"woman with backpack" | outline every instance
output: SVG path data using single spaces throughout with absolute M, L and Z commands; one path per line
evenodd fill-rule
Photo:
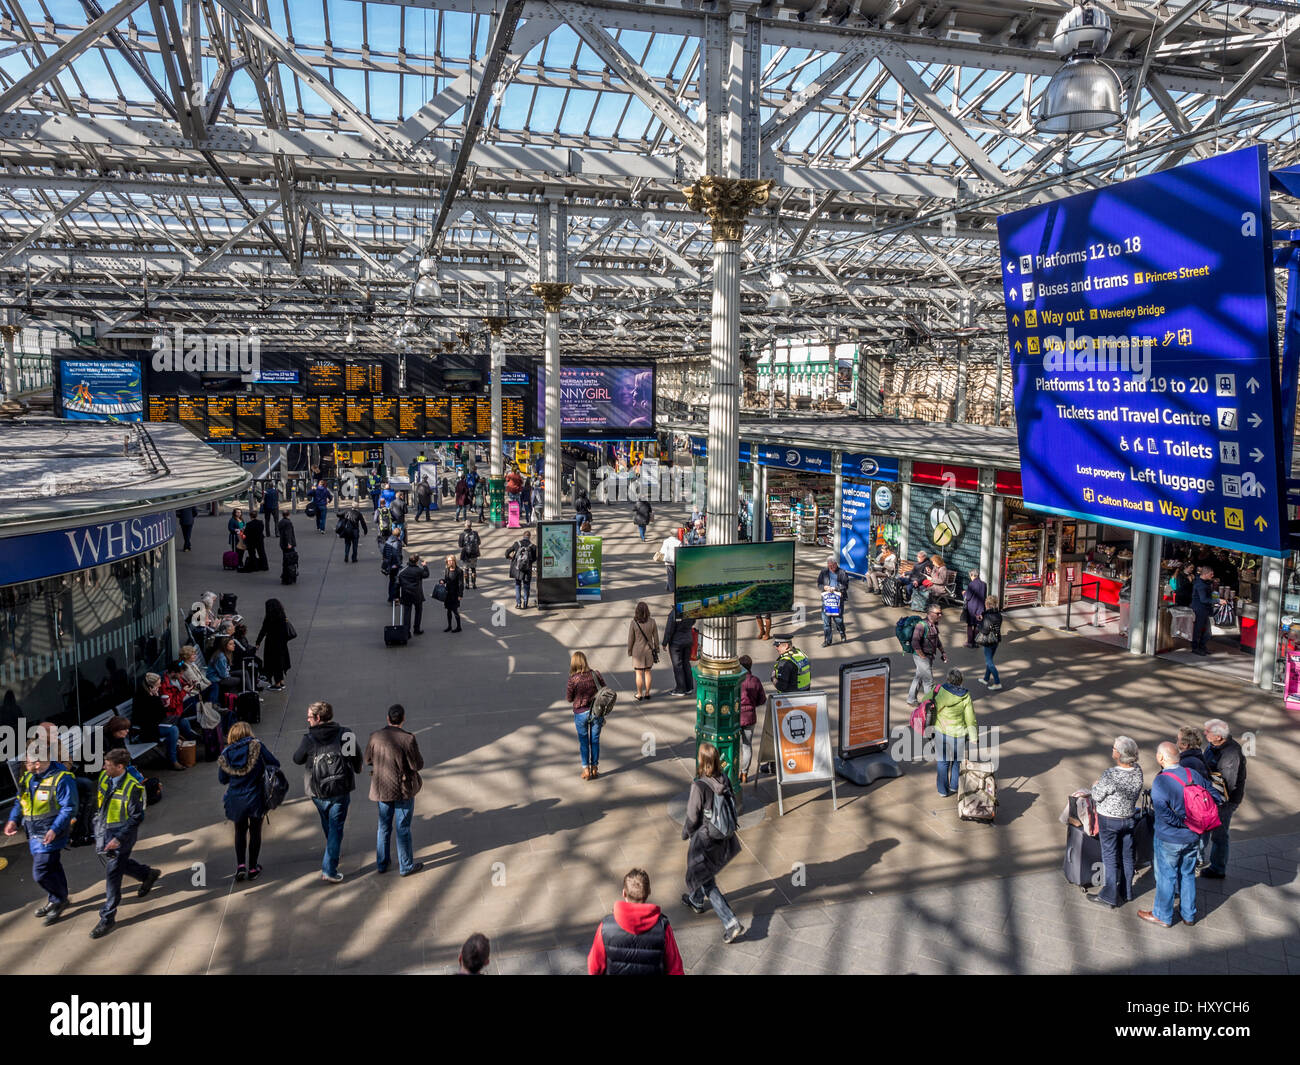
M 592 716 L 592 706 L 600 689 L 605 686 L 603 676 L 590 668 L 586 655 L 580 651 L 574 651 L 571 656 L 570 671 L 566 687 L 566 699 L 572 704 L 582 763 L 581 780 L 593 780 L 598 777 L 599 741 L 605 718 Z
M 266 644 L 262 656 L 266 674 L 271 682 L 269 691 L 283 691 L 285 686 L 285 676 L 291 667 L 288 642 L 297 636 L 279 600 L 273 598 L 266 601 L 264 619 L 254 646 L 255 652 Z
M 704 913 L 710 905 L 723 923 L 723 942 L 730 943 L 743 934 L 744 928 L 716 884 L 716 876 L 741 850 L 735 833 L 736 819 L 734 800 L 729 779 L 723 772 L 717 749 L 712 743 L 700 743 L 697 759 L 697 776 L 691 787 L 683 830 L 683 839 L 689 841 L 685 881 L 689 892 L 682 895 L 682 902 L 698 914 Z
M 447 625 L 444 632 L 461 632 L 462 628 L 459 610 L 465 587 L 464 570 L 458 569 L 456 555 L 447 555 L 444 574 L 439 583 L 445 590 L 443 601 L 447 616 Z M 453 617 L 455 622 L 454 629 L 452 625 Z
M 637 702 L 648 699 L 651 693 L 651 670 L 658 660 L 658 635 L 657 626 L 651 618 L 648 605 L 644 602 L 638 602 L 634 611 L 634 616 L 629 625 L 627 654 L 632 661 L 635 677 Z
M 985 661 L 985 669 L 981 681 L 992 691 L 1001 690 L 1000 678 L 994 662 L 994 657 L 1001 640 L 1000 630 L 1002 619 L 999 596 L 991 594 L 986 597 L 983 614 L 974 637 L 975 644 L 982 648 Z
M 505 557 L 510 561 L 510 575 L 516 585 L 516 608 L 528 608 L 533 568 L 536 558 L 536 549 L 531 540 L 531 533 L 526 531 L 522 537 L 506 551 Z
M 235 823 L 236 881 L 254 880 L 263 872 L 259 862 L 263 819 L 267 814 L 265 777 L 269 768 L 280 768 L 279 760 L 255 737 L 250 724 L 237 721 L 230 730 L 228 744 L 218 757 L 219 783 L 227 787 L 223 801 L 226 818 Z

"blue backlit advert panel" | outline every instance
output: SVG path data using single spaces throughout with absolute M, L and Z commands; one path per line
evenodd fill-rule
M 1285 530 L 1276 342 L 1266 150 L 1252 147 L 1004 216 L 998 223 L 1025 502 L 1032 508 L 1175 537 L 1281 557 Z

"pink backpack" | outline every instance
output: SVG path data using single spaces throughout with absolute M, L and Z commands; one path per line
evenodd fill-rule
M 1187 781 L 1183 781 L 1169 770 L 1165 770 L 1166 774 L 1171 776 L 1183 786 L 1183 796 L 1185 811 L 1185 827 L 1198 835 L 1219 827 L 1221 823 L 1217 806 L 1211 793 L 1207 789 L 1192 783 L 1191 770 L 1184 770 L 1187 774 Z

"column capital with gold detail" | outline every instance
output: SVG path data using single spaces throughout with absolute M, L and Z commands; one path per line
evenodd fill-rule
M 532 291 L 540 298 L 547 313 L 560 313 L 562 302 L 571 292 L 573 287 L 572 283 L 544 282 L 538 282 L 531 285 Z
M 768 202 L 773 182 L 769 179 L 752 179 L 728 178 L 702 175 L 696 182 L 682 190 L 691 209 L 709 215 L 714 243 L 742 240 L 746 220 L 750 213 Z

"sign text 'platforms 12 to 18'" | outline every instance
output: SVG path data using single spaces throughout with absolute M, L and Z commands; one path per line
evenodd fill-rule
M 1267 163 L 1265 148 L 1248 148 L 1000 217 L 1001 258 L 1025 502 L 1033 508 L 1185 539 L 1281 556 L 1285 530 Z

